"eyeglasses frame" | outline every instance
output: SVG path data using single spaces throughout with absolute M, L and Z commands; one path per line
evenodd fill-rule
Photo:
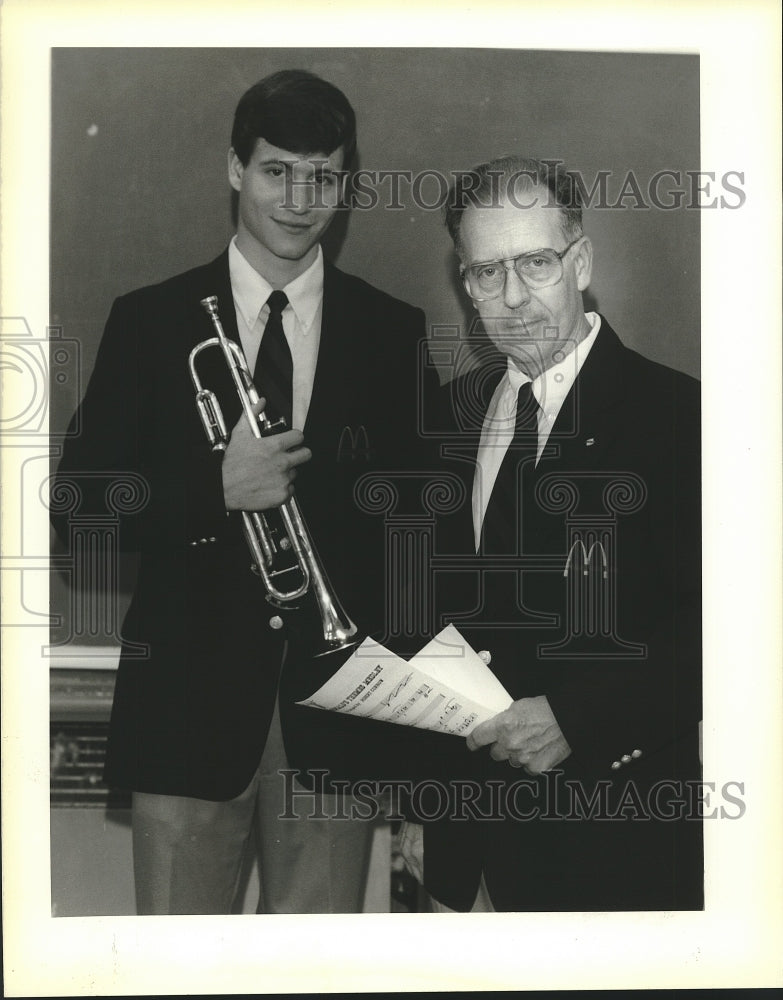
M 553 248 L 539 248 L 521 253 L 512 257 L 502 259 L 479 262 L 460 268 L 460 276 L 467 292 L 473 301 L 489 301 L 500 296 L 504 292 L 509 271 L 513 268 L 520 280 L 524 282 L 527 287 L 538 288 L 552 287 L 562 279 L 562 263 L 564 258 L 573 247 L 584 238 L 584 233 L 577 237 L 562 251 L 558 251 Z M 556 280 L 544 285 L 530 285 L 516 270 L 516 262 L 522 258 L 536 255 L 543 252 L 552 253 L 559 259 L 561 266 L 560 276 Z M 470 292 L 468 271 L 474 268 L 486 266 L 491 264 L 498 264 L 504 267 L 506 277 L 503 284 L 495 295 L 478 298 Z

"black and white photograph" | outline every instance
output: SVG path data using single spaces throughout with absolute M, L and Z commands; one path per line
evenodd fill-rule
M 239 4 L 214 38 L 150 14 L 35 37 L 30 66 L 11 64 L 7 79 L 36 79 L 36 100 L 6 99 L 3 118 L 20 147 L 3 172 L 4 229 L 22 241 L 3 248 L 3 692 L 4 772 L 14 771 L 14 817 L 4 801 L 4 926 L 8 995 L 379 991 L 440 990 L 776 985 L 782 975 L 772 942 L 780 925 L 780 806 L 768 798 L 780 771 L 777 633 L 779 441 L 758 436 L 779 401 L 779 245 L 759 226 L 761 189 L 779 192 L 779 162 L 759 160 L 761 111 L 743 143 L 715 123 L 715 75 L 724 35 L 678 46 L 659 41 L 661 20 L 640 11 L 629 39 L 508 27 L 503 4 L 471 12 L 483 30 L 432 43 L 437 14 L 390 43 L 369 22 L 339 31 L 262 26 Z M 758 266 L 737 318 L 724 307 L 740 252 Z M 739 912 L 750 937 L 731 963 L 725 946 Z M 30 931 L 44 925 L 41 968 L 29 967 Z M 746 20 L 749 33 L 780 18 L 761 3 Z M 760 385 L 751 391 L 736 369 L 750 356 Z M 20 45 L 34 27 L 11 5 Z M 35 869 L 22 911 L 20 872 Z M 40 159 L 29 187 L 18 165 Z

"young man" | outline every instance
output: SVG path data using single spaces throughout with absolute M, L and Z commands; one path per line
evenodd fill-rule
M 451 604 L 451 616 L 477 649 L 483 649 L 514 701 L 510 708 L 475 728 L 453 773 L 466 782 L 450 819 L 403 830 L 403 854 L 438 902 L 454 909 L 541 910 L 685 909 L 702 907 L 701 828 L 698 809 L 700 690 L 700 487 L 698 382 L 626 349 L 603 316 L 584 312 L 582 294 L 590 283 L 593 261 L 592 241 L 583 233 L 581 204 L 573 177 L 536 160 L 510 157 L 477 166 L 463 192 L 451 194 L 446 220 L 461 263 L 461 276 L 500 361 L 479 367 L 444 387 L 454 473 L 467 469 L 465 509 L 453 519 L 447 550 L 479 554 L 481 588 Z
M 120 545 L 142 553 L 138 582 L 123 630 L 123 646 L 110 727 L 106 782 L 133 791 L 134 860 L 138 913 L 230 913 L 245 845 L 254 829 L 259 851 L 263 912 L 349 912 L 361 910 L 371 827 L 358 821 L 277 819 L 287 808 L 280 769 L 290 764 L 329 767 L 331 744 L 343 736 L 338 720 L 315 722 L 277 693 L 280 674 L 302 695 L 318 686 L 308 657 L 288 641 L 310 626 L 310 605 L 292 616 L 269 605 L 263 583 L 250 569 L 251 558 L 236 511 L 269 511 L 296 494 L 335 591 L 362 632 L 379 627 L 384 605 L 383 523 L 357 508 L 353 490 L 359 476 L 374 470 L 403 468 L 417 456 L 416 399 L 419 342 L 426 336 L 423 313 L 326 263 L 319 242 L 340 207 L 343 175 L 355 150 L 355 117 L 348 100 L 334 86 L 304 71 L 281 71 L 260 81 L 242 97 L 235 113 L 227 175 L 237 201 L 237 232 L 226 251 L 211 263 L 119 298 L 112 309 L 78 420 L 83 432 L 67 443 L 57 477 L 80 489 L 82 508 L 100 512 L 109 501 L 104 474 L 133 473 L 143 479 L 147 505 L 121 521 Z M 253 436 L 219 350 L 203 351 L 196 362 L 202 384 L 216 393 L 232 434 L 224 454 L 211 452 L 197 411 L 188 366 L 189 352 L 215 334 L 201 300 L 216 295 L 223 328 L 240 346 L 273 418 L 284 417 L 291 430 L 259 439 Z M 324 795 L 322 814 L 338 813 Z M 55 517 L 61 536 L 68 527 Z M 302 807 L 313 813 L 312 797 Z

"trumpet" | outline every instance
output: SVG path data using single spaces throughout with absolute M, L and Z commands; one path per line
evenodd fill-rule
M 297 607 L 297 601 L 309 592 L 313 595 L 321 619 L 323 646 L 315 655 L 320 656 L 351 647 L 356 643 L 357 627 L 345 612 L 331 586 L 306 526 L 297 500 L 293 497 L 279 507 L 283 531 L 277 543 L 274 536 L 281 532 L 271 530 L 265 513 L 241 510 L 244 534 L 253 558 L 252 571 L 261 577 L 267 592 L 267 601 L 281 610 Z M 199 302 L 210 317 L 216 336 L 197 344 L 189 354 L 189 371 L 196 393 L 196 404 L 212 451 L 225 451 L 229 437 L 223 414 L 214 392 L 203 387 L 197 371 L 196 360 L 203 350 L 217 348 L 222 351 L 245 415 L 255 437 L 260 438 L 286 429 L 285 418 L 271 422 L 263 411 L 256 416 L 252 408 L 260 399 L 241 348 L 226 336 L 219 317 L 217 296 L 210 296 Z M 290 573 L 298 574 L 287 590 L 278 585 L 279 577 Z M 280 551 L 291 552 L 295 558 L 294 564 L 280 567 Z M 269 623 L 274 627 L 282 627 L 282 620 L 276 617 Z

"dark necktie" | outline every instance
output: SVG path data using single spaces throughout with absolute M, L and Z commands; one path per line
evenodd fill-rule
M 269 315 L 262 337 L 254 369 L 253 380 L 259 394 L 266 399 L 266 415 L 273 421 L 284 416 L 288 428 L 292 427 L 292 408 L 293 390 L 292 386 L 293 364 L 291 353 L 283 328 L 282 313 L 289 301 L 283 291 L 275 290 L 270 295 L 267 301 L 269 308 Z
M 494 554 L 512 554 L 520 551 L 521 517 L 520 490 L 530 478 L 535 465 L 538 442 L 538 420 L 539 406 L 532 389 L 532 384 L 528 382 L 520 388 L 518 394 L 514 437 L 509 445 L 497 475 L 484 518 L 481 535 L 481 551 Z

